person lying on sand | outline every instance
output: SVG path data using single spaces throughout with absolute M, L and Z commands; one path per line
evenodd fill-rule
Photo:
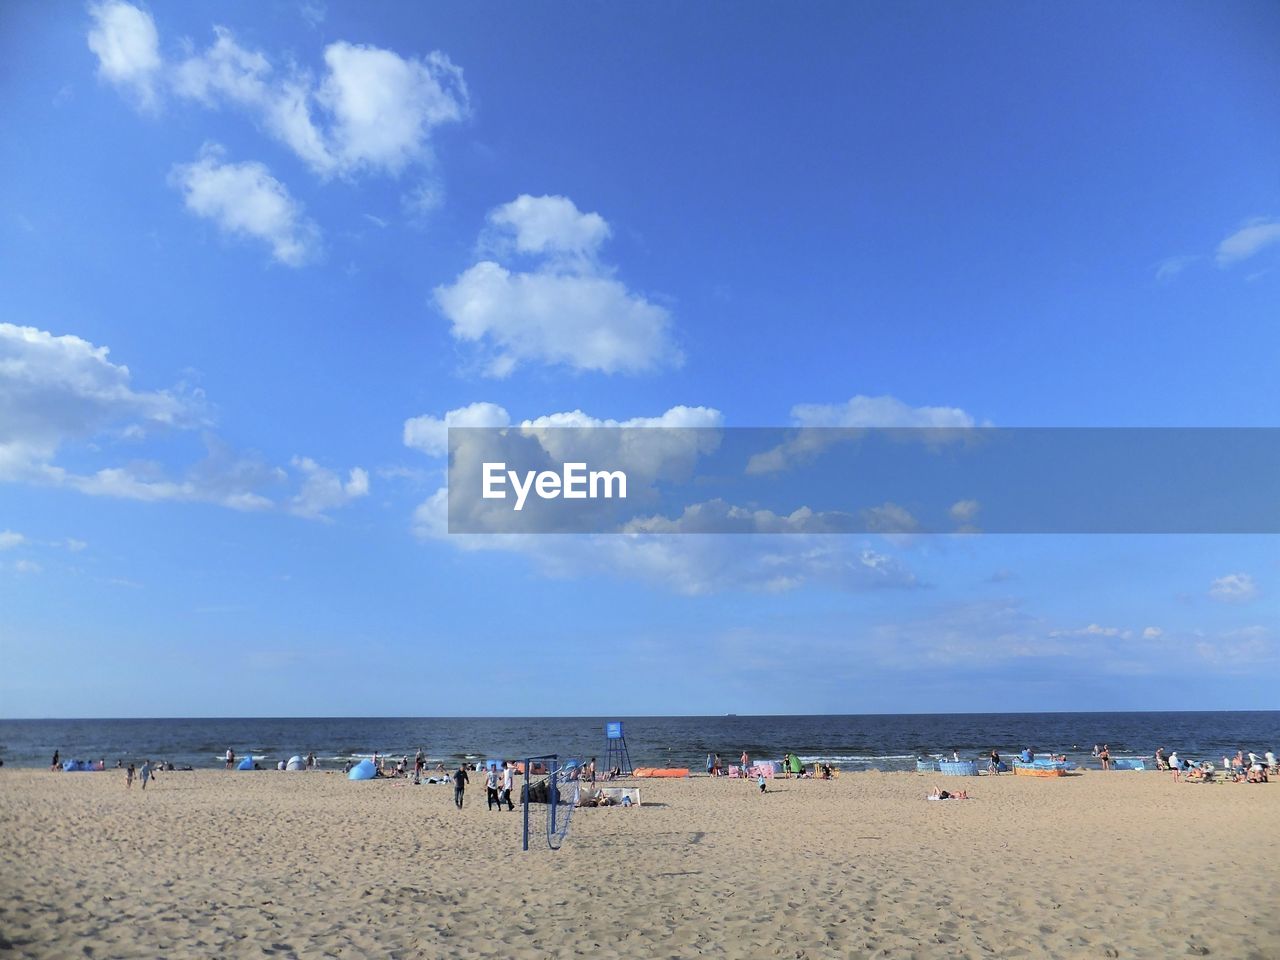
M 949 792 L 945 790 L 939 790 L 936 786 L 933 792 L 925 797 L 928 800 L 965 799 L 969 799 L 967 791 Z

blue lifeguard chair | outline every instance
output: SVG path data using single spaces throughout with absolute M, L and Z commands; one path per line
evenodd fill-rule
M 633 769 L 623 731 L 623 723 L 619 721 L 610 721 L 605 724 L 606 745 L 605 752 L 605 769 L 611 771 L 615 769 L 619 770 L 620 776 L 631 776 Z

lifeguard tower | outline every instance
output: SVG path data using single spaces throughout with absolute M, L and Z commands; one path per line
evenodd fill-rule
M 610 771 L 617 769 L 620 775 L 626 777 L 632 776 L 633 769 L 624 735 L 622 721 L 610 721 L 605 724 L 606 743 L 605 754 L 605 768 Z

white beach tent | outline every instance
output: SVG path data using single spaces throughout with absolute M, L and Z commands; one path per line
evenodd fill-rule
M 306 766 L 304 758 L 298 755 L 293 755 L 288 761 L 286 767 L 287 771 L 302 771 L 306 769 Z

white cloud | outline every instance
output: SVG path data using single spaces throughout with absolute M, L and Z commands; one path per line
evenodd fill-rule
M 980 510 L 979 502 L 971 499 L 956 501 L 949 509 L 949 514 L 955 522 L 965 524 L 972 522 Z
M 173 66 L 171 84 L 176 95 L 213 107 L 226 103 L 248 110 L 271 135 L 289 147 L 320 176 L 352 176 L 368 172 L 398 175 L 408 166 L 431 161 L 430 134 L 438 126 L 463 119 L 469 113 L 468 94 L 461 70 L 438 50 L 420 58 L 404 58 L 390 50 L 338 41 L 324 48 L 325 72 L 318 85 L 310 75 L 296 69 L 281 75 L 264 53 L 241 47 L 230 30 L 215 26 L 215 40 L 206 50 Z
M 193 420 L 199 413 L 192 400 L 167 391 L 136 391 L 131 387 L 129 368 L 110 362 L 109 350 L 72 335 L 58 336 L 36 328 L 0 323 L 0 480 L 23 479 L 51 459 L 65 441 L 86 439 L 114 424 L 125 423 L 138 426 L 172 426 Z
M 0 531 L 0 551 L 8 550 L 20 546 L 28 540 L 23 534 L 9 530 Z
M 593 259 L 604 241 L 609 238 L 611 231 L 605 220 L 597 213 L 581 213 L 570 198 L 562 196 L 534 197 L 526 194 L 491 211 L 488 216 L 489 222 L 502 234 L 510 234 L 516 251 L 522 254 L 539 255 L 560 254 Z
M 1135 634 L 1133 629 L 1110 626 L 1105 626 L 1095 623 L 1091 623 L 1085 627 L 1076 629 L 1059 629 L 1050 631 L 1048 636 L 1052 638 L 1071 637 L 1130 640 L 1134 638 Z M 1143 634 L 1145 639 L 1153 639 L 1159 636 L 1161 631 L 1153 635 Z M 1154 628 L 1146 628 L 1150 630 Z
M 946 429 L 971 428 L 976 425 L 973 416 L 960 408 L 929 406 L 913 407 L 894 397 L 856 395 L 846 402 L 839 404 L 800 404 L 792 407 L 792 418 L 799 427 L 908 428 L 939 428 Z
M 342 507 L 368 494 L 369 490 L 368 472 L 358 467 L 349 470 L 348 479 L 344 482 L 338 474 L 317 464 L 314 460 L 304 457 L 294 457 L 291 462 L 294 467 L 302 473 L 304 479 L 301 491 L 290 500 L 289 508 L 292 513 L 309 518 L 322 518 L 328 511 Z
M 1167 258 L 1157 265 L 1155 277 L 1158 282 L 1166 283 L 1172 280 L 1200 258 L 1195 255 L 1180 255 Z
M 89 11 L 94 23 L 87 36 L 89 49 L 98 57 L 100 77 L 126 90 L 146 109 L 152 109 L 157 103 L 156 81 L 163 65 L 159 50 L 158 34 L 153 20 L 147 12 L 120 0 L 90 4 Z
M 491 352 L 484 369 L 489 376 L 507 377 L 520 363 L 536 362 L 607 373 L 639 373 L 681 364 L 683 357 L 671 338 L 670 312 L 631 291 L 594 258 L 599 246 L 609 234 L 608 224 L 597 214 L 581 214 L 567 197 L 522 197 L 491 212 L 490 225 L 513 250 L 541 258 L 533 271 L 513 271 L 490 259 L 471 266 L 452 283 L 435 288 L 435 302 L 450 323 L 455 339 L 484 345 Z
M 315 97 L 333 115 L 330 136 L 334 153 L 343 169 L 354 170 L 366 167 L 396 173 L 410 163 L 425 158 L 428 131 L 437 126 L 462 119 L 468 111 L 467 92 L 462 73 L 444 54 L 436 51 L 421 59 L 405 59 L 389 50 L 340 42 L 328 45 L 323 56 L 330 71 Z
M 1196 653 L 1205 660 L 1219 664 L 1253 668 L 1262 663 L 1275 661 L 1274 634 L 1272 629 L 1262 625 L 1256 624 L 1222 633 L 1212 638 L 1205 638 L 1195 645 Z
M 748 460 L 747 473 L 760 474 L 780 471 L 811 460 L 834 444 L 859 439 L 861 430 L 906 428 L 929 430 L 921 437 L 931 443 L 944 443 L 957 439 L 955 431 L 979 426 L 972 416 L 960 408 L 927 406 L 913 407 L 894 397 L 856 395 L 846 402 L 837 404 L 800 404 L 792 407 L 791 416 L 799 431 L 777 447 L 754 455 Z
M 895 559 L 849 537 L 822 536 L 827 520 L 804 509 L 782 518 L 767 511 L 751 511 L 718 502 L 696 505 L 675 521 L 659 517 L 637 522 L 630 533 L 611 535 L 448 535 L 448 490 L 442 487 L 419 505 L 412 516 L 412 532 L 422 540 L 444 540 L 460 550 L 509 552 L 527 557 L 544 576 L 573 577 L 607 574 L 686 594 L 701 594 L 725 590 L 780 591 L 817 583 L 848 591 L 919 586 L 914 574 Z M 523 420 L 518 426 L 519 436 L 537 439 L 552 459 L 562 455 L 566 428 L 614 427 L 593 437 L 572 436 L 575 454 L 625 468 L 636 485 L 687 472 L 701 454 L 715 447 L 722 414 L 707 407 L 676 406 L 657 416 L 615 420 L 595 418 L 579 410 Z M 478 403 L 440 416 L 423 416 L 405 422 L 405 443 L 436 457 L 444 454 L 444 430 L 450 425 L 511 426 L 507 411 L 493 404 Z M 699 530 L 740 531 L 742 536 L 698 536 Z M 647 427 L 694 427 L 703 429 L 681 433 Z M 596 439 L 600 448 L 582 454 L 582 443 Z M 759 536 L 783 531 L 793 534 L 787 537 Z
M 1280 240 L 1280 220 L 1255 219 L 1221 241 L 1216 252 L 1217 263 L 1222 267 L 1250 258 L 1263 249 Z
M 262 491 L 287 484 L 288 474 L 253 455 L 239 453 L 212 435 L 205 435 L 206 457 L 187 467 L 177 478 L 161 464 L 137 459 L 83 473 L 71 472 L 54 462 L 62 447 L 105 439 L 108 450 L 127 440 L 131 448 L 161 431 L 187 431 L 208 426 L 201 394 L 181 391 L 144 391 L 133 388 L 129 368 L 109 360 L 109 350 L 73 335 L 58 336 L 36 328 L 0 323 L 0 481 L 59 487 L 91 495 L 150 501 L 208 502 L 239 510 L 269 510 L 281 505 Z M 326 479 L 306 471 L 300 494 L 285 506 L 303 516 L 317 517 L 325 508 Z M 367 491 L 368 477 L 357 467 L 346 484 L 339 484 L 343 497 L 331 503 L 338 506 Z M 84 548 L 84 541 L 69 539 L 60 544 L 73 552 Z
M 504 427 L 509 425 L 510 417 L 505 409 L 493 403 L 477 402 L 464 407 L 449 411 L 442 417 L 424 415 L 406 420 L 403 429 L 403 441 L 406 446 L 437 457 L 446 455 L 448 451 L 447 434 L 448 427 Z
M 72 538 L 66 538 L 60 544 L 69 551 L 75 553 L 81 552 L 88 547 L 88 542 Z
M 314 258 L 319 251 L 319 232 L 317 227 L 303 215 L 301 206 L 290 195 L 284 185 L 274 178 L 263 164 L 256 162 L 222 163 L 223 150 L 215 145 L 206 145 L 195 163 L 174 166 L 170 180 L 183 191 L 187 209 L 198 216 L 211 220 L 224 232 L 234 235 L 248 236 L 269 243 L 275 260 L 290 266 L 299 266 Z
M 23 559 L 15 562 L 14 568 L 17 572 L 27 574 L 34 574 L 42 572 L 43 568 L 40 564 L 31 560 Z
M 1147 626 L 1142 632 L 1143 639 L 1153 640 L 1161 638 L 1165 633 L 1161 627 Z
M 1211 582 L 1209 590 L 1210 597 L 1216 600 L 1235 603 L 1248 601 L 1256 597 L 1258 593 L 1257 585 L 1252 576 L 1246 573 L 1233 573 L 1216 579 Z

